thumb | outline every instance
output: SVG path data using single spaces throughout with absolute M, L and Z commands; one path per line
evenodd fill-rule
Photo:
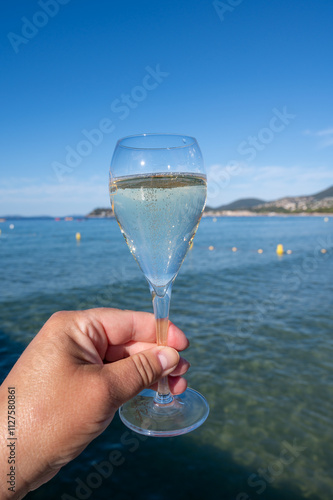
M 135 396 L 142 390 L 150 386 L 161 378 L 171 373 L 176 367 L 180 358 L 179 353 L 174 349 L 170 347 L 155 347 L 151 349 L 139 352 L 129 357 L 104 366 L 109 382 L 111 395 L 114 400 L 115 407 L 118 407 Z

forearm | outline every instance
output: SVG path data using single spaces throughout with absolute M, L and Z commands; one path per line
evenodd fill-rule
M 18 500 L 24 497 L 28 491 L 27 486 L 19 473 L 19 464 L 17 458 L 17 452 L 20 444 L 16 434 L 16 406 L 15 391 L 8 386 L 8 379 L 6 379 L 0 388 L 0 498 L 4 500 Z
M 54 380 L 56 377 L 48 377 L 47 362 L 45 351 L 42 347 L 36 350 L 35 346 L 38 342 L 36 337 L 29 345 L 10 372 L 0 388 L 0 499 L 20 500 L 28 493 L 53 477 L 58 471 L 60 467 L 51 468 L 53 454 L 47 438 L 51 435 L 45 437 L 43 430 L 48 430 L 50 417 L 53 413 L 45 410 L 44 406 L 47 395 L 41 399 L 36 387 L 40 387 L 42 382 L 47 387 L 47 380 Z M 49 390 L 48 395 L 49 399 L 53 391 Z M 47 351 L 51 349 L 47 346 Z
M 0 388 L 0 485 L 1 499 L 20 500 L 30 491 L 34 489 L 54 475 L 56 470 L 51 475 L 48 466 L 48 456 L 43 456 L 43 448 L 41 444 L 43 437 L 39 429 L 47 427 L 47 412 L 44 412 L 36 387 L 41 386 L 40 375 L 40 366 L 43 371 L 44 349 L 36 350 L 35 344 L 39 341 L 35 338 L 27 347 L 9 373 Z M 44 361 L 45 366 L 48 361 Z

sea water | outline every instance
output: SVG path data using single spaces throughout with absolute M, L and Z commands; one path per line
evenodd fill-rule
M 204 394 L 210 405 L 210 415 L 203 426 L 188 435 L 176 438 L 146 438 L 130 432 L 116 417 L 106 431 L 51 481 L 28 495 L 27 499 L 67 500 L 84 496 L 95 499 L 220 499 L 299 500 L 310 499 L 331 500 L 333 487 L 332 473 L 333 360 L 333 283 L 333 217 L 326 223 L 323 217 L 231 217 L 202 219 L 193 244 L 174 283 L 170 319 L 184 330 L 192 346 L 182 354 L 192 363 L 187 378 L 190 386 Z M 141 271 L 130 254 L 115 219 L 76 221 L 8 221 L 0 225 L 0 375 L 2 380 L 21 352 L 51 314 L 57 310 L 96 307 L 113 307 L 152 311 L 149 289 Z M 108 469 L 111 474 L 100 474 L 116 450 L 121 464 Z M 293 253 L 277 256 L 275 247 L 280 243 Z M 75 240 L 76 231 L 81 233 L 81 243 Z

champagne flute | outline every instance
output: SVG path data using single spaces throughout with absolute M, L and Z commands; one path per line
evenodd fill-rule
M 172 286 L 196 232 L 206 203 L 207 184 L 201 151 L 195 139 L 187 136 L 167 134 L 143 134 L 124 138 L 118 141 L 113 155 L 110 170 L 110 195 L 112 207 L 121 231 L 132 254 L 147 279 L 152 297 L 156 326 L 157 344 L 165 346 L 167 341 L 170 302 Z M 121 420 L 131 429 L 142 434 L 152 436 L 173 436 L 190 432 L 202 424 L 207 418 L 209 411 L 208 403 L 202 395 L 189 387 L 183 394 L 174 396 L 170 393 L 167 376 L 159 380 L 157 393 L 149 389 L 142 392 L 120 408 L 119 412 Z

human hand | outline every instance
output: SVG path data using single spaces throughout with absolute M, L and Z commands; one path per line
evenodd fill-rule
M 7 490 L 6 473 L 1 474 L 0 492 L 12 500 L 17 500 L 50 479 L 66 464 L 82 452 L 84 448 L 108 426 L 118 408 L 145 388 L 152 386 L 156 390 L 156 382 L 162 376 L 169 375 L 170 390 L 176 395 L 186 390 L 186 382 L 182 377 L 190 365 L 177 353 L 188 347 L 188 341 L 183 332 L 170 322 L 168 337 L 169 347 L 156 347 L 155 320 L 153 314 L 112 309 L 92 309 L 87 311 L 58 312 L 48 320 L 23 353 L 0 388 L 0 406 L 1 422 L 7 422 L 7 387 L 16 387 L 17 442 L 20 450 L 17 460 L 15 494 Z M 7 427 L 1 430 L 0 443 L 1 473 L 6 465 Z

